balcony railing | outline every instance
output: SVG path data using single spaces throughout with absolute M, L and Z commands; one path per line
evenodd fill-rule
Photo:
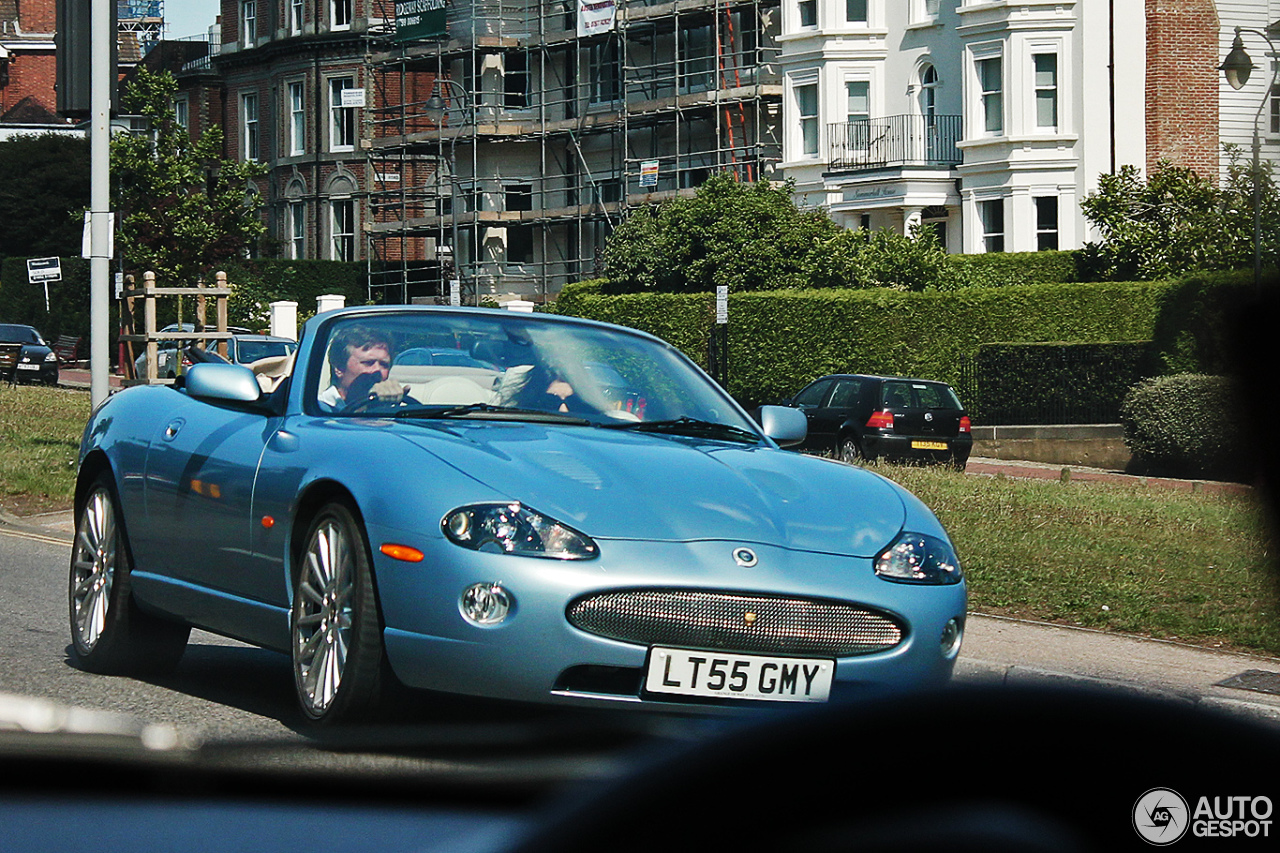
M 962 117 L 957 115 L 897 115 L 829 125 L 829 169 L 834 170 L 860 170 L 912 165 L 919 166 L 956 166 L 962 161 L 957 144 L 962 137 Z

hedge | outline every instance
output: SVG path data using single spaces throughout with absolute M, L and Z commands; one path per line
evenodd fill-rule
M 825 290 L 730 293 L 728 391 L 747 405 L 787 397 L 818 375 L 844 371 L 893 373 L 957 382 L 964 359 L 975 356 L 982 344 L 1050 341 L 1080 343 L 1151 340 L 1157 372 L 1184 372 L 1191 363 L 1208 373 L 1224 361 L 1226 319 L 1252 296 L 1247 275 L 1208 274 L 1170 282 L 1036 284 L 942 292 L 908 293 L 884 290 Z M 601 295 L 597 281 L 566 287 L 550 309 L 558 313 L 591 318 L 645 330 L 667 340 L 705 367 L 714 309 L 713 294 L 653 294 Z
M 1120 412 L 1126 443 L 1133 455 L 1132 470 L 1147 474 L 1178 477 L 1245 478 L 1249 472 L 1249 458 L 1238 414 L 1241 409 L 1235 384 L 1226 377 L 1194 374 L 1179 374 L 1151 379 L 1134 386 L 1123 401 Z
M 1025 284 L 1064 283 L 1080 281 L 1076 251 L 1043 251 L 1042 252 L 959 254 L 948 256 L 948 261 L 956 270 L 960 279 L 969 286 L 998 287 Z

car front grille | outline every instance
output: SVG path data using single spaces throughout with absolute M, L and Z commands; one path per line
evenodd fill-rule
M 646 645 L 664 645 L 758 653 L 806 656 L 839 657 L 885 651 L 903 640 L 903 627 L 889 614 L 845 602 L 744 593 L 685 590 L 620 590 L 588 595 L 571 602 L 566 613 L 571 624 L 583 631 L 616 640 Z

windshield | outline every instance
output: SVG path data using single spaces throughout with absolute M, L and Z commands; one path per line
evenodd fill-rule
M 516 419 L 549 413 L 604 426 L 690 420 L 726 426 L 758 435 L 756 428 L 718 387 L 673 348 L 652 339 L 617 329 L 491 312 L 461 313 L 419 311 L 358 316 L 335 321 L 325 329 L 320 362 L 310 383 L 306 409 L 328 414 L 364 414 L 393 397 L 397 415 L 409 417 L 472 417 Z
M 0 342 L 43 345 L 43 341 L 35 330 L 29 326 L 9 324 L 0 324 Z

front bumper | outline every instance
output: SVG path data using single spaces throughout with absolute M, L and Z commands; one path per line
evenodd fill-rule
M 837 658 L 832 696 L 934 686 L 949 680 L 956 654 L 943 655 L 939 642 L 948 620 L 965 616 L 966 592 L 963 584 L 933 587 L 897 584 L 874 577 L 870 559 L 792 551 L 753 544 L 760 562 L 750 569 L 738 569 L 728 557 L 739 543 L 716 542 L 671 543 L 603 541 L 598 561 L 567 562 L 469 552 L 447 545 L 448 559 L 412 564 L 399 563 L 374 552 L 385 625 L 384 642 L 395 675 L 411 687 L 490 698 L 590 706 L 625 704 L 656 709 L 713 710 L 745 705 L 760 707 L 775 703 L 746 703 L 646 695 L 641 688 L 650 646 L 608 639 L 572 627 L 564 615 L 570 602 L 584 594 L 623 589 L 672 588 L 764 593 L 852 602 L 895 615 L 904 628 L 902 641 L 887 651 Z M 478 627 L 460 615 L 461 590 L 478 582 L 500 583 L 515 600 L 509 618 L 497 625 Z

